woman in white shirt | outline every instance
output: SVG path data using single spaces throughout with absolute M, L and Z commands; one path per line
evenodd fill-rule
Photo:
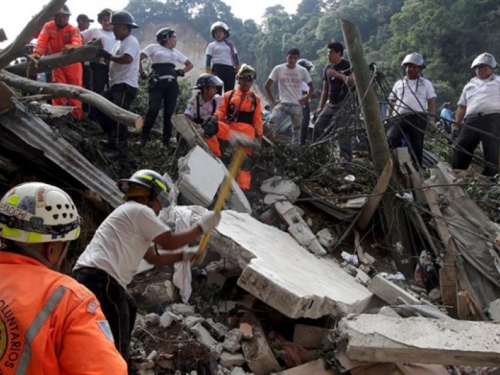
M 141 61 L 147 58 L 151 60 L 152 66 L 152 70 L 149 76 L 149 105 L 143 128 L 141 134 L 140 144 L 143 148 L 150 139 L 150 132 L 153 127 L 163 103 L 163 123 L 162 148 L 168 149 L 170 139 L 172 135 L 172 127 L 171 117 L 175 111 L 176 103 L 179 92 L 178 77 L 182 77 L 193 68 L 193 64 L 179 51 L 175 49 L 177 41 L 175 31 L 167 27 L 161 29 L 157 32 L 156 37 L 158 44 L 150 44 L 141 52 L 140 57 Z M 176 69 L 176 63 L 184 64 L 184 69 Z
M 218 21 L 211 25 L 211 32 L 212 36 L 215 40 L 208 45 L 206 51 L 206 72 L 211 73 L 219 77 L 224 83 L 224 92 L 226 92 L 234 89 L 235 85 L 235 77 L 240 67 L 236 48 L 234 43 L 227 39 L 230 35 L 228 26 L 223 22 Z M 218 93 L 222 95 L 222 88 L 218 88 Z

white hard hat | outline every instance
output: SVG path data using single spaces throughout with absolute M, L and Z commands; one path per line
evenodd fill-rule
M 79 237 L 81 220 L 73 201 L 67 193 L 57 187 L 43 183 L 35 182 L 29 182 L 14 187 L 5 194 L 0 201 L 0 236 L 13 241 L 27 243 L 41 243 L 61 241 L 72 241 Z
M 479 65 L 487 65 L 494 69 L 497 65 L 497 63 L 493 55 L 489 53 L 485 52 L 476 57 L 472 63 L 471 68 L 474 68 Z
M 220 28 L 224 30 L 226 39 L 228 36 L 229 38 L 229 28 L 227 24 L 223 22 L 219 21 L 217 21 L 211 25 L 210 31 L 214 39 L 215 37 L 215 30 Z
M 420 67 L 424 68 L 425 66 L 424 60 L 421 54 L 414 52 L 413 53 L 406 55 L 401 65 L 404 66 L 408 64 L 413 64 Z

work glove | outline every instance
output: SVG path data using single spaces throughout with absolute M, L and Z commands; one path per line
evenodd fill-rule
M 211 116 L 202 123 L 202 127 L 204 132 L 204 137 L 206 138 L 210 138 L 218 133 L 219 128 L 217 118 L 216 116 Z
M 179 77 L 184 77 L 185 75 L 185 73 L 183 69 L 176 69 L 175 72 L 178 78 Z
M 210 66 L 206 66 L 205 68 L 205 72 L 209 74 L 212 74 L 212 70 Z
M 69 52 L 75 49 L 74 45 L 68 44 L 63 47 L 62 52 L 65 53 Z
M 202 217 L 198 223 L 198 225 L 201 229 L 204 234 L 209 232 L 213 230 L 219 223 L 221 218 L 221 214 L 212 211 L 207 213 Z
M 97 57 L 102 58 L 104 58 L 106 60 L 110 60 L 112 56 L 112 54 L 107 51 L 103 49 L 99 49 L 97 52 Z

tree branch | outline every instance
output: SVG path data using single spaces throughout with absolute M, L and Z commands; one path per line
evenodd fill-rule
M 118 122 L 134 128 L 139 129 L 143 127 L 143 121 L 140 115 L 130 112 L 108 101 L 100 95 L 93 92 L 77 86 L 65 84 L 51 84 L 43 83 L 18 76 L 4 70 L 0 72 L 0 81 L 4 82 L 10 86 L 28 92 L 40 94 L 50 94 L 54 97 L 70 97 L 79 99 L 97 108 L 110 117 Z
M 23 54 L 25 45 L 31 41 L 35 32 L 44 26 L 44 24 L 49 21 L 54 14 L 61 9 L 61 7 L 65 4 L 66 0 L 51 0 L 40 12 L 35 15 L 32 21 L 28 23 L 15 40 L 8 46 L 0 52 L 0 69 L 2 69 L 8 65 L 12 61 Z

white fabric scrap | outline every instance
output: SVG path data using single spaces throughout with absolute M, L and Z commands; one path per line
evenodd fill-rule
M 192 288 L 191 283 L 192 279 L 191 266 L 190 261 L 183 261 L 175 263 L 174 268 L 173 283 L 179 290 L 183 303 L 187 303 L 192 292 Z M 187 230 L 190 226 L 190 221 L 192 212 L 187 207 L 178 206 L 174 208 L 175 226 L 175 231 L 178 232 Z M 188 245 L 184 246 L 178 250 L 187 250 Z

